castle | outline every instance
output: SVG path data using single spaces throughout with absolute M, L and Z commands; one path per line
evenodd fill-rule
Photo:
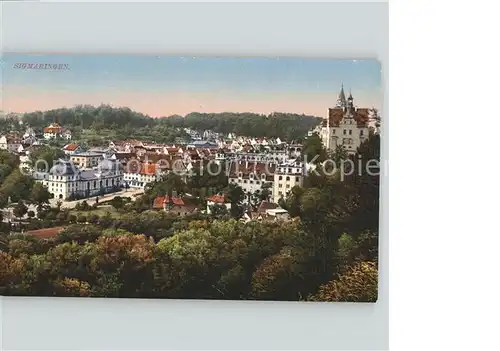
M 328 109 L 328 115 L 322 122 L 313 132 L 318 134 L 327 150 L 334 150 L 339 146 L 343 146 L 348 154 L 353 154 L 364 140 L 368 138 L 370 132 L 378 133 L 380 125 L 380 118 L 376 109 L 372 108 L 359 108 L 354 105 L 354 101 L 351 92 L 346 99 L 343 84 L 339 93 L 336 106 Z

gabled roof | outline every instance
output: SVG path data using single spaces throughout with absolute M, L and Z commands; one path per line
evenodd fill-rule
M 237 177 L 240 173 L 244 178 L 249 176 L 251 174 L 256 174 L 261 180 L 262 174 L 266 174 L 266 179 L 271 181 L 276 170 L 276 164 L 272 164 L 268 162 L 261 162 L 251 161 L 247 162 L 243 161 L 232 161 L 230 168 L 229 177 Z
M 329 121 L 330 127 L 338 127 L 345 114 L 342 108 L 337 107 L 335 108 L 329 108 Z M 356 121 L 358 126 L 361 127 L 365 126 L 369 119 L 369 108 L 358 108 L 352 111 L 354 120 Z
M 216 194 L 218 195 L 214 195 L 208 198 L 207 197 L 207 201 L 211 201 L 212 202 L 221 204 L 225 203 L 227 199 L 226 199 L 225 195 L 220 195 Z
M 74 150 L 78 149 L 79 145 L 75 143 L 72 143 L 67 145 L 62 148 L 66 151 L 76 151 Z
M 183 198 L 174 196 L 171 197 L 167 196 L 159 196 L 154 199 L 153 206 L 154 209 L 163 209 L 165 204 L 171 204 L 175 206 L 185 206 L 187 205 Z
M 263 200 L 260 205 L 257 212 L 261 214 L 267 213 L 266 212 L 267 210 L 274 209 L 278 208 L 278 204 L 272 203 L 268 201 Z

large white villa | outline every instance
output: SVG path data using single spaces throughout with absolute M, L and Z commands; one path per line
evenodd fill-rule
M 80 170 L 73 162 L 66 160 L 60 160 L 53 166 L 49 172 L 35 174 L 35 179 L 45 185 L 49 191 L 56 199 L 67 200 L 86 198 L 113 192 L 120 190 L 123 184 L 123 172 L 118 162 L 114 160 L 104 159 L 96 170 Z

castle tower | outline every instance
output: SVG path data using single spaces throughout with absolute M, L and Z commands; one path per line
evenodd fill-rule
M 346 101 L 343 84 L 342 82 L 341 86 L 341 90 L 338 97 L 337 102 L 336 108 L 337 107 L 339 107 L 344 108 L 346 105 Z
M 352 93 L 350 90 L 349 96 L 347 100 L 347 107 L 348 111 L 352 111 L 354 110 L 354 106 L 353 101 Z

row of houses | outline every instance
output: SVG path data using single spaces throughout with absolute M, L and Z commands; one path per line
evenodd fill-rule
M 0 149 L 7 150 L 11 152 L 19 153 L 24 151 L 24 149 L 32 145 L 40 145 L 44 140 L 47 141 L 59 138 L 66 140 L 71 140 L 72 134 L 70 130 L 62 127 L 58 123 L 53 123 L 43 129 L 43 134 L 36 134 L 32 127 L 28 127 L 24 134 L 11 132 L 4 135 L 0 135 Z
M 231 204 L 226 196 L 221 194 L 211 196 L 207 200 L 207 204 L 206 209 L 202 209 L 197 205 L 196 200 L 187 196 L 182 197 L 178 196 L 162 196 L 156 197 L 153 203 L 153 210 L 162 210 L 178 216 L 187 216 L 201 211 L 211 215 L 214 206 L 224 206 L 228 212 L 231 210 Z M 251 206 L 245 206 L 244 214 L 240 220 L 244 221 L 259 220 L 266 220 L 281 221 L 290 219 L 288 212 L 275 203 L 269 201 L 263 200 L 255 211 Z

